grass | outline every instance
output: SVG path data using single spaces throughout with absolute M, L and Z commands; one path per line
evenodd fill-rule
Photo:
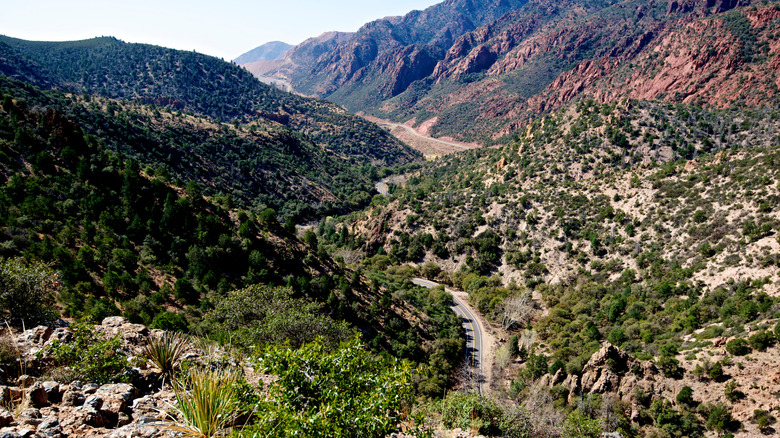
M 174 381 L 174 389 L 177 403 L 175 409 L 182 421 L 176 420 L 164 423 L 163 428 L 185 438 L 202 438 L 228 435 L 229 431 L 227 427 L 231 422 L 237 410 L 237 406 L 235 385 L 238 381 L 238 374 L 221 370 L 204 370 L 197 368 L 190 368 L 183 379 Z

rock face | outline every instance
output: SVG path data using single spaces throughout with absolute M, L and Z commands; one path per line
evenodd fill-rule
M 528 0 L 450 0 L 430 7 L 423 11 L 413 11 L 402 17 L 389 17 L 368 23 L 353 34 L 327 34 L 305 42 L 288 52 L 277 72 L 269 72 L 292 80 L 294 89 L 303 93 L 327 96 L 346 84 L 357 93 L 359 82 L 375 83 L 382 78 L 382 88 L 388 91 L 386 97 L 391 97 L 406 89 L 412 81 L 429 76 L 438 60 L 443 58 L 447 50 L 458 37 L 483 25 L 494 21 L 526 4 Z M 405 59 L 402 66 L 393 74 L 386 73 L 396 68 L 398 59 Z
M 424 11 L 368 23 L 353 35 L 312 40 L 292 50 L 275 73 L 291 81 L 296 91 L 326 97 L 353 110 L 399 120 L 431 121 L 433 133 L 470 141 L 488 136 L 496 138 L 521 128 L 532 117 L 561 108 L 576 99 L 590 98 L 601 103 L 630 99 L 647 99 L 711 105 L 717 107 L 774 102 L 780 99 L 780 40 L 777 35 L 780 11 L 757 0 L 667 0 L 662 8 L 625 2 L 587 2 L 580 0 L 541 0 L 504 2 L 451 0 Z
M 614 393 L 623 400 L 630 401 L 635 388 L 640 387 L 646 391 L 651 391 L 654 386 L 654 381 L 659 376 L 657 367 L 651 362 L 645 362 L 635 359 L 619 348 L 609 343 L 605 343 L 601 349 L 592 355 L 590 359 L 583 368 L 581 376 L 571 375 L 564 378 L 560 369 L 549 383 L 551 387 L 558 384 L 569 390 L 568 402 L 572 403 L 582 394 L 599 394 Z

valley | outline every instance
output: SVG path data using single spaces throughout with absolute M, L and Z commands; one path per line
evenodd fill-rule
M 544 437 L 750 437 L 775 435 L 780 408 L 780 102 L 780 2 L 773 0 L 448 0 L 428 8 L 368 22 L 354 32 L 331 31 L 294 45 L 273 40 L 228 62 L 213 56 L 105 37 L 59 43 L 0 36 L 0 393 L 0 436 L 41 438 L 94 437 Z

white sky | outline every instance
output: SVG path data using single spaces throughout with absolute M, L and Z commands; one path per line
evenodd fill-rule
M 98 36 L 113 36 L 127 42 L 147 43 L 184 50 L 192 50 L 230 60 L 266 42 L 278 40 L 294 44 L 327 31 L 355 31 L 365 22 L 391 15 L 402 15 L 414 9 L 424 9 L 443 0 L 258 0 L 252 1 L 228 0 L 0 0 L 0 34 L 22 39 L 42 41 L 61 41 L 86 39 Z

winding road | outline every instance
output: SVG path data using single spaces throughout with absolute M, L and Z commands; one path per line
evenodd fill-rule
M 457 292 L 445 287 L 445 290 L 451 294 L 453 298 L 453 304 L 451 307 L 455 313 L 461 317 L 463 325 L 466 331 L 467 351 L 467 359 L 470 370 L 473 374 L 474 379 L 471 380 L 476 382 L 475 388 L 478 392 L 482 392 L 482 383 L 484 382 L 483 367 L 483 352 L 486 347 L 483 343 L 483 339 L 487 338 L 491 338 L 464 298 L 456 296 L 456 292 L 461 295 L 466 294 Z M 432 288 L 440 285 L 439 283 L 421 278 L 412 278 L 414 284 L 428 288 Z
M 446 141 L 431 137 L 425 136 L 420 134 L 412 128 L 406 125 L 388 122 L 383 122 L 379 125 L 390 127 L 399 127 L 405 129 L 409 133 L 414 136 L 425 140 L 453 147 L 459 149 L 464 150 L 468 150 L 473 148 L 460 144 Z

